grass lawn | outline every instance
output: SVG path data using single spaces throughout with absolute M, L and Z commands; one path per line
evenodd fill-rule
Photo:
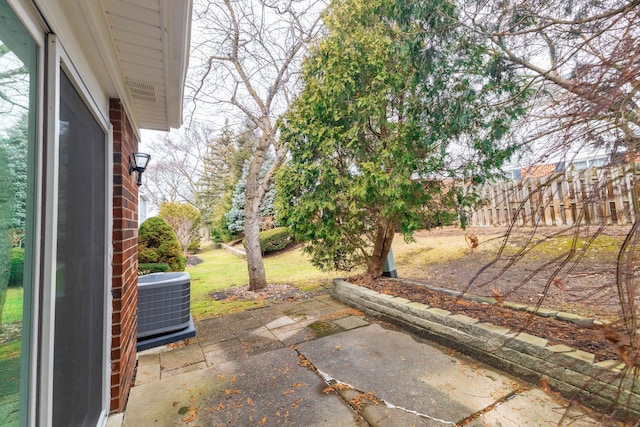
M 6 300 L 3 308 L 3 312 L 1 318 L 3 323 L 6 324 L 20 322 L 22 321 L 23 301 L 23 292 L 22 288 L 7 288 Z
M 21 345 L 21 341 L 20 336 L 11 338 L 5 342 L 0 341 L 0 380 L 0 397 L 4 397 L 0 403 L 13 403 L 17 397 L 12 395 L 18 392 L 19 388 L 20 359 Z M 3 308 L 2 319 L 2 324 L 13 324 L 22 322 L 23 294 L 22 288 L 9 288 L 7 290 L 5 303 Z M 4 406 L 2 409 L 8 408 Z
M 223 314 L 241 311 L 266 304 L 266 301 L 246 301 L 242 300 L 226 301 L 216 301 L 208 297 L 210 293 L 227 289 L 231 287 L 248 285 L 248 275 L 246 261 L 237 257 L 222 249 L 207 248 L 197 256 L 204 262 L 195 266 L 189 266 L 187 270 L 191 277 L 191 312 L 195 319 L 203 319 Z M 302 253 L 301 249 L 295 249 L 287 252 L 265 258 L 264 262 L 268 283 L 279 284 L 287 284 L 298 288 L 304 292 L 320 290 L 330 285 L 331 281 L 338 274 L 322 272 L 312 266 L 307 257 Z

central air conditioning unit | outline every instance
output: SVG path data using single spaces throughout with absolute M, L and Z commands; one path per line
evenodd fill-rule
M 185 272 L 155 273 L 138 277 L 138 315 L 137 338 L 137 350 L 139 351 L 195 336 L 195 329 L 190 312 L 190 275 Z

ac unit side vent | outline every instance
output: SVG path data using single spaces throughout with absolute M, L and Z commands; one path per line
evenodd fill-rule
M 172 282 L 156 286 L 152 285 L 138 286 L 138 320 L 137 335 L 138 339 L 149 336 L 156 335 L 178 330 L 188 326 L 190 319 L 190 279 L 184 280 L 176 280 Z

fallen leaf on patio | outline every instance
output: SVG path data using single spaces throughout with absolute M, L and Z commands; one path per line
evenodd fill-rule
M 183 422 L 187 423 L 191 422 L 196 419 L 197 413 L 196 409 L 191 409 L 188 413 L 183 419 Z
M 312 364 L 307 359 L 300 355 L 298 356 L 300 360 L 297 363 L 299 366 L 312 369 L 314 368 Z
M 239 394 L 241 392 L 240 390 L 226 389 L 225 392 L 226 395 Z
M 338 383 L 331 386 L 324 388 L 322 391 L 323 394 L 328 394 L 332 392 L 335 392 L 339 390 L 349 390 L 353 389 L 352 387 L 345 384 Z
M 262 417 L 264 418 L 260 421 L 259 425 L 263 425 L 266 424 L 267 420 L 267 417 Z
M 540 385 L 546 393 L 550 393 L 551 392 L 551 388 L 548 382 L 548 379 L 544 376 L 543 375 L 540 379 Z
M 246 399 L 248 404 L 253 407 L 254 405 L 254 403 L 250 397 L 247 397 Z
M 375 392 L 371 391 L 373 392 L 364 393 L 351 400 L 350 399 L 350 404 L 354 407 L 359 411 L 362 407 L 364 404 L 364 400 L 368 400 L 372 403 L 379 403 L 379 399 L 374 395 Z
M 292 387 L 297 388 L 308 386 L 310 384 L 302 383 L 296 383 L 292 385 Z
M 282 395 L 286 395 L 284 396 L 294 393 L 294 390 L 287 390 L 283 391 Z
M 183 347 L 187 344 L 183 341 L 179 341 L 167 345 L 168 348 L 173 349 L 181 347 Z

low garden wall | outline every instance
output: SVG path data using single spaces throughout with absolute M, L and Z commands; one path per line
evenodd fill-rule
M 370 315 L 400 326 L 422 337 L 430 339 L 469 355 L 490 365 L 536 384 L 547 383 L 551 389 L 571 399 L 578 399 L 584 404 L 610 413 L 613 408 L 616 416 L 640 417 L 640 379 L 628 371 L 620 361 L 612 360 L 596 362 L 593 354 L 562 345 L 549 345 L 546 339 L 487 323 L 483 323 L 474 318 L 384 294 L 359 286 L 351 284 L 341 279 L 334 279 L 332 295 L 342 302 L 359 309 Z M 574 323 L 592 323 L 593 319 L 580 318 L 572 315 Z M 517 309 L 528 309 L 524 305 Z
M 238 257 L 242 259 L 246 259 L 246 253 L 244 250 L 244 248 L 240 249 L 231 246 L 223 243 L 221 243 L 221 247 L 227 251 Z

